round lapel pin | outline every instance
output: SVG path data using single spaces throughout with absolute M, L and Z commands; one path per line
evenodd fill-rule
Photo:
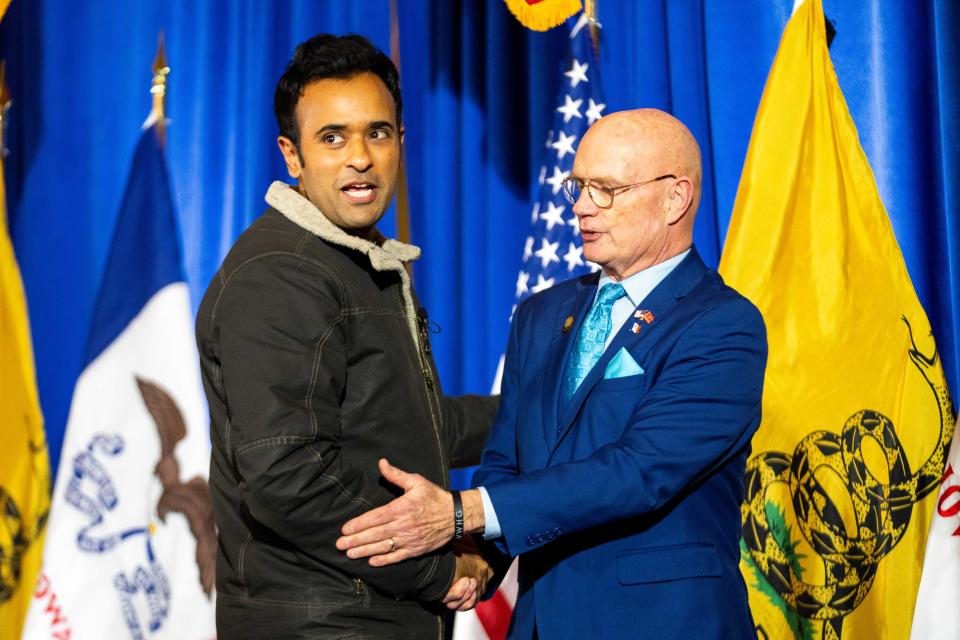
M 574 316 L 567 316 L 563 324 L 562 329 L 563 333 L 568 333 L 570 330 L 574 322 Z

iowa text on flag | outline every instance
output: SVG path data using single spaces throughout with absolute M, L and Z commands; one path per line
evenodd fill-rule
M 177 229 L 163 154 L 155 127 L 144 131 L 137 147 L 91 325 L 85 367 L 76 383 L 54 493 L 46 549 L 25 632 L 25 637 L 209 639 L 215 635 L 212 590 L 216 539 L 206 480 L 209 449 L 188 291 L 182 275 Z
M 761 638 L 905 638 L 909 635 L 922 555 L 954 426 L 954 414 L 930 325 L 915 293 L 829 58 L 821 0 L 806 0 L 787 24 L 757 114 L 720 268 L 725 280 L 755 303 L 764 315 L 770 341 L 761 423 L 746 470 L 741 569 L 748 585 L 751 608 Z
M 936 503 L 936 508 L 926 545 L 921 580 L 917 594 L 911 637 L 915 640 L 956 640 L 960 635 L 960 545 L 960 431 L 955 431 Z

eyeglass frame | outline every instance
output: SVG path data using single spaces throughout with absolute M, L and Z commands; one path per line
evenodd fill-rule
M 627 191 L 631 189 L 649 184 L 665 179 L 675 179 L 678 177 L 673 174 L 664 174 L 664 175 L 648 180 L 632 184 L 613 186 L 608 185 L 602 180 L 585 179 L 572 176 L 565 178 L 561 183 L 561 190 L 570 204 L 576 204 L 577 199 L 572 199 L 565 184 L 569 183 L 580 183 L 579 187 L 581 191 L 586 190 L 589 198 L 594 205 L 601 209 L 607 209 L 612 208 L 616 195 Z M 596 183 L 601 184 L 610 191 L 611 195 L 610 203 L 606 206 L 602 206 L 595 201 L 591 187 Z

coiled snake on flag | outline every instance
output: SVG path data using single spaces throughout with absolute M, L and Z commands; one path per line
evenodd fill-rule
M 44 529 L 49 515 L 50 505 L 50 480 L 49 469 L 45 460 L 47 454 L 45 442 L 29 443 L 29 452 L 31 463 L 31 476 L 35 484 L 35 503 L 23 514 L 14 497 L 5 487 L 0 486 L 0 604 L 10 600 L 20 585 L 24 558 L 30 546 L 37 540 Z M 34 585 L 29 583 L 25 588 L 32 589 Z
M 924 377 L 936 399 L 940 416 L 940 435 L 932 454 L 914 474 L 891 419 L 877 411 L 865 408 L 848 417 L 840 435 L 827 431 L 813 431 L 800 441 L 792 455 L 774 451 L 763 452 L 749 459 L 745 473 L 746 497 L 741 509 L 744 543 L 758 569 L 781 598 L 804 619 L 824 621 L 822 639 L 840 639 L 844 617 L 851 613 L 868 594 L 883 558 L 897 545 L 907 531 L 914 504 L 938 488 L 955 422 L 950 396 L 942 375 L 935 377 L 938 351 L 927 357 L 917 349 L 909 322 L 902 318 L 910 335 L 909 359 Z M 776 482 L 788 485 L 796 518 L 802 534 L 824 563 L 825 576 L 823 585 L 806 582 L 794 572 L 791 557 L 772 533 L 766 510 L 767 492 Z M 830 469 L 847 484 L 856 521 L 856 533 L 849 537 L 839 509 L 815 474 L 822 466 Z M 881 446 L 886 460 L 889 482 L 883 483 L 868 470 L 861 445 L 869 437 Z

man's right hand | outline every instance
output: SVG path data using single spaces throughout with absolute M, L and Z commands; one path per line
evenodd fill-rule
M 443 603 L 451 610 L 467 611 L 475 607 L 486 590 L 488 582 L 494 575 L 493 570 L 487 562 L 480 554 L 478 549 L 471 538 L 466 538 L 454 547 L 456 558 L 456 567 L 453 585 L 443 599 Z
M 343 535 L 336 541 L 336 547 L 352 559 L 368 557 L 370 566 L 386 566 L 419 556 L 442 547 L 455 538 L 452 494 L 418 474 L 408 473 L 389 464 L 386 459 L 381 459 L 378 466 L 385 480 L 403 489 L 404 494 L 387 504 L 373 509 L 348 521 L 342 528 Z M 462 492 L 465 533 L 475 533 L 484 531 L 483 502 L 477 489 Z

